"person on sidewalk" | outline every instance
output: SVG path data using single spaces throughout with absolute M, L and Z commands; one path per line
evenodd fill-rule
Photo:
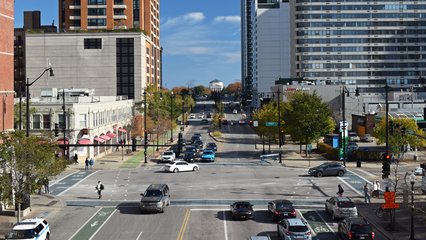
M 89 161 L 90 169 L 93 169 L 94 163 L 94 161 L 92 157 Z
M 85 170 L 88 170 L 89 166 L 89 158 L 87 157 L 85 161 Z
M 45 177 L 43 183 L 45 193 L 50 193 L 49 184 L 49 178 L 47 177 Z
M 104 190 L 104 186 L 101 181 L 98 181 L 98 183 L 95 188 L 97 192 L 98 196 L 98 199 L 101 199 L 102 195 L 102 190 Z
M 74 155 L 73 161 L 74 159 L 74 164 L 78 164 L 78 155 L 76 152 Z
M 336 194 L 338 195 L 336 196 L 342 197 L 342 196 L 344 192 L 344 191 L 340 184 L 338 184 L 338 190 Z
M 364 190 L 364 200 L 366 204 L 369 203 L 371 203 L 370 198 L 370 190 L 368 184 L 369 183 L 365 183 L 363 190 Z
M 379 198 L 379 194 L 380 184 L 377 180 L 375 182 L 374 180 L 373 187 L 373 192 L 372 197 Z

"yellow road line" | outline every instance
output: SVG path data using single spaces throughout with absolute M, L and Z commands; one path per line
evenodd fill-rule
M 185 215 L 180 229 L 178 233 L 177 240 L 182 240 L 184 236 L 184 232 L 185 234 L 187 224 L 190 217 L 190 211 L 191 213 L 190 209 L 187 209 Z

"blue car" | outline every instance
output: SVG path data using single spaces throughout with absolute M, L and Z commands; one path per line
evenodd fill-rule
M 210 149 L 204 149 L 201 158 L 202 161 L 209 161 L 214 162 L 215 160 L 215 154 L 214 150 Z

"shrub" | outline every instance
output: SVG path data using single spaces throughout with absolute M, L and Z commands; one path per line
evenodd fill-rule
M 221 137 L 222 135 L 223 134 L 219 131 L 214 131 L 213 134 L 214 137 Z

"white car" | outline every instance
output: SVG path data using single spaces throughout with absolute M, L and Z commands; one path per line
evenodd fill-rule
M 196 118 L 195 114 L 190 114 L 190 119 L 195 119 Z
M 47 221 L 42 218 L 33 218 L 31 219 L 27 219 L 15 224 L 10 232 L 6 235 L 5 239 L 7 240 L 11 239 L 30 240 L 49 240 L 50 238 L 50 229 L 48 224 Z
M 176 158 L 175 153 L 172 151 L 164 151 L 161 155 L 161 161 L 166 162 L 171 162 L 175 160 Z
M 199 170 L 199 166 L 198 165 L 193 163 L 189 163 L 185 161 L 177 160 L 179 161 L 174 161 L 167 164 L 166 163 L 165 169 L 166 170 L 164 171 L 177 173 L 183 171 L 197 171 Z

